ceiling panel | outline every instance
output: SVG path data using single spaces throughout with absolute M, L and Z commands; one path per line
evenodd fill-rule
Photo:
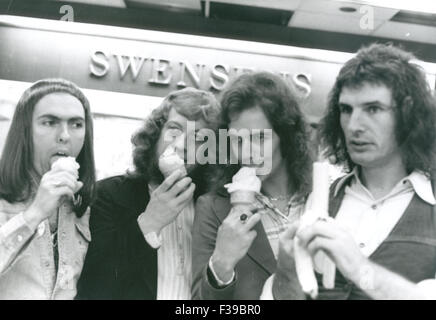
M 216 2 L 234 4 L 259 7 L 264 7 L 274 9 L 279 9 L 293 11 L 297 9 L 300 5 L 300 3 L 308 0 L 210 0 L 210 2 Z
M 201 10 L 201 4 L 200 0 L 133 0 L 135 1 L 130 1 L 138 4 L 142 4 L 145 6 L 150 5 L 154 7 L 159 6 L 164 7 L 188 9 L 191 9 L 199 11 Z
M 349 33 L 365 35 L 370 35 L 373 31 L 372 29 L 367 29 L 361 28 L 360 23 L 360 19 L 352 16 L 332 15 L 321 13 L 315 13 L 309 12 L 297 11 L 293 16 L 290 22 L 290 26 L 293 27 L 326 31 L 339 32 L 344 32 L 345 29 Z M 374 29 L 375 29 L 385 22 L 384 21 L 376 20 L 374 22 Z
M 342 16 L 347 17 L 361 18 L 366 11 L 361 11 L 363 6 L 354 3 L 333 1 L 331 0 L 306 0 L 299 5 L 298 11 L 311 12 L 318 13 L 322 13 L 330 15 L 338 15 Z M 386 8 L 376 7 L 371 7 L 374 11 L 374 20 L 388 20 L 392 18 L 399 10 Z M 339 9 L 342 7 L 349 7 L 357 9 L 355 12 L 343 12 Z
M 293 13 L 293 11 L 278 9 L 265 8 L 235 4 L 233 3 L 211 2 L 208 15 L 210 19 L 229 20 L 238 22 L 242 21 L 268 24 L 270 25 L 287 26 Z M 204 3 L 202 3 L 203 8 L 205 9 Z
M 124 0 L 68 0 L 68 2 L 85 3 L 87 4 L 98 5 L 113 7 L 117 7 L 124 8 L 126 7 Z M 66 2 L 63 0 L 53 0 L 56 1 L 61 1 Z
M 390 21 L 385 23 L 372 33 L 371 35 L 380 37 L 391 38 L 409 41 L 415 41 L 419 42 L 436 44 L 436 27 L 423 26 L 412 24 L 397 22 Z

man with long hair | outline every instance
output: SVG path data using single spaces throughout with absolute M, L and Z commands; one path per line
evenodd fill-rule
M 307 195 L 310 191 L 311 167 L 307 128 L 294 93 L 286 82 L 278 76 L 267 72 L 256 72 L 239 76 L 224 90 L 221 102 L 222 108 L 220 129 L 228 130 L 230 139 L 234 135 L 243 145 L 233 145 L 228 156 L 227 163 L 217 166 L 215 189 L 197 200 L 193 239 L 193 299 L 259 299 L 265 280 L 276 271 L 279 235 L 286 229 L 289 220 L 298 219 L 303 210 Z M 261 181 L 261 194 L 272 206 L 266 210 L 261 203 L 254 204 L 252 212 L 241 212 L 237 209 L 232 209 L 228 192 L 223 188 L 224 184 L 231 182 L 233 176 L 242 166 L 255 168 L 256 174 Z M 246 149 L 244 143 L 250 144 L 252 150 L 264 149 L 264 153 L 248 152 L 239 153 L 238 150 Z M 232 157 L 238 161 L 234 165 L 231 160 Z M 282 212 L 282 217 L 277 211 Z
M 144 126 L 131 138 L 134 145 L 133 158 L 135 171 L 127 174 L 108 178 L 97 183 L 95 202 L 92 207 L 90 225 L 92 238 L 79 284 L 78 299 L 190 299 L 191 275 L 191 232 L 194 215 L 193 200 L 205 191 L 207 175 L 206 170 L 207 166 L 188 162 L 188 153 L 195 150 L 188 150 L 189 139 L 195 139 L 194 149 L 200 145 L 203 129 L 215 130 L 220 107 L 213 94 L 192 88 L 187 88 L 170 93 L 145 121 Z M 188 177 L 178 169 L 165 179 L 159 168 L 158 158 L 169 148 L 174 149 L 180 159 L 184 160 Z
M 37 82 L 26 90 L 17 104 L 0 162 L 0 299 L 73 299 L 76 294 L 76 283 L 81 272 L 90 237 L 89 226 L 89 206 L 92 199 L 95 177 L 93 149 L 93 132 L 92 119 L 88 100 L 76 85 L 68 81 L 60 79 L 45 79 Z M 53 165 L 59 158 L 74 157 L 80 167 L 77 172 L 67 166 Z
M 360 50 L 341 70 L 330 94 L 327 112 L 322 124 L 321 138 L 326 148 L 326 155 L 347 169 L 349 173 L 332 184 L 330 191 L 329 219 L 316 222 L 311 226 L 297 231 L 296 235 L 304 247 L 314 256 L 319 250 L 325 252 L 335 263 L 337 270 L 334 287 L 326 289 L 319 280 L 319 299 L 410 299 L 435 298 L 436 252 L 436 219 L 434 189 L 434 176 L 436 136 L 436 104 L 422 69 L 416 64 L 412 54 L 391 45 L 374 44 Z M 304 297 L 299 286 L 285 278 L 293 273 L 292 246 L 283 245 L 283 254 L 289 258 L 287 271 L 277 275 L 273 285 L 273 293 L 276 298 Z M 295 235 L 296 227 L 289 229 L 282 243 L 289 243 Z

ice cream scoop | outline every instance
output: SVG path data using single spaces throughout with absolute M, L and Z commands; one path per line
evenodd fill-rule
M 77 179 L 79 178 L 79 174 L 78 169 L 79 171 L 80 166 L 76 161 L 74 157 L 61 157 L 56 160 L 51 166 L 51 170 L 67 171 L 68 172 L 72 173 L 76 178 Z M 71 199 L 75 205 L 80 203 L 81 199 L 80 195 L 76 197 L 75 196 Z M 78 183 L 76 183 L 76 188 L 73 192 L 78 192 L 82 186 Z M 65 201 L 70 197 L 66 196 L 62 196 L 60 201 L 61 203 Z
M 52 170 L 61 170 L 70 172 L 76 176 L 78 178 L 79 176 L 78 171 L 80 167 L 80 166 L 76 161 L 74 157 L 61 157 L 54 162 L 51 167 Z
M 226 184 L 225 186 L 230 195 L 230 201 L 233 207 L 241 210 L 247 213 L 250 206 L 255 203 L 256 199 L 256 193 L 259 193 L 261 188 L 261 181 L 256 175 L 256 169 L 248 167 L 243 167 L 232 177 L 232 183 Z
M 184 161 L 177 153 L 174 147 L 173 146 L 169 146 L 162 154 L 159 158 L 159 163 L 158 161 L 159 168 L 161 172 L 164 176 L 165 178 L 171 175 L 174 171 L 179 170 L 183 171 L 183 175 L 187 175 L 187 172 L 185 166 Z

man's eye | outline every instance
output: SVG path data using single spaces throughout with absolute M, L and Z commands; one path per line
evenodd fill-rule
M 81 128 L 85 127 L 84 126 L 83 122 L 76 122 L 72 124 L 72 127 L 77 129 Z
M 204 141 L 207 137 L 207 136 L 200 132 L 196 132 L 198 133 L 195 133 L 195 140 L 198 141 Z
M 48 127 L 53 126 L 57 123 L 53 120 L 46 120 L 41 123 L 45 126 L 50 126 Z
M 370 114 L 374 114 L 380 111 L 382 109 L 378 106 L 374 106 L 376 105 L 372 106 L 368 106 L 366 109 L 366 111 Z
M 345 114 L 351 114 L 352 110 L 352 108 L 350 106 L 346 105 L 339 105 L 339 109 L 340 113 Z

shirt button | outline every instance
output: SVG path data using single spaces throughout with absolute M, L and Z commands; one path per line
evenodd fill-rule
M 49 261 L 46 261 L 45 264 L 46 267 L 48 268 L 50 265 Z
M 377 208 L 377 205 L 375 204 L 374 204 L 370 207 L 374 210 L 378 209 Z
M 360 248 L 364 248 L 365 247 L 365 243 L 360 243 L 359 246 Z
M 41 236 L 44 234 L 45 230 L 45 225 L 46 224 L 42 223 L 40 225 L 39 223 L 38 230 L 38 235 Z
M 17 241 L 20 242 L 22 242 L 23 238 L 21 235 L 18 235 L 17 237 Z

